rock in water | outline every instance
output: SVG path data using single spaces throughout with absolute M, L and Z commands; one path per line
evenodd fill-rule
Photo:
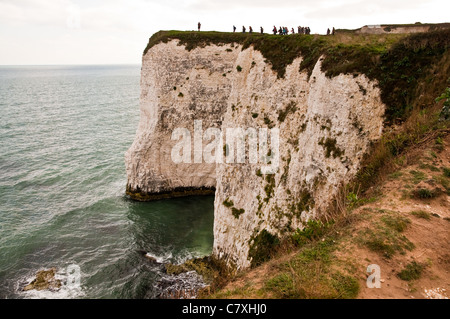
M 52 290 L 50 291 L 58 290 L 61 286 L 61 282 L 60 280 L 55 278 L 56 270 L 55 268 L 50 268 L 52 269 L 38 271 L 36 274 L 36 278 L 29 284 L 23 288 L 23 291 L 36 290 L 40 291 L 43 290 Z

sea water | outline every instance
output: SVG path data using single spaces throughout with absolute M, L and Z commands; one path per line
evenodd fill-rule
M 125 196 L 126 179 L 124 153 L 132 144 L 139 121 L 140 65 L 118 66 L 0 66 L 0 298 L 155 298 L 160 294 L 158 282 L 167 278 L 160 263 L 179 263 L 191 257 L 198 257 L 210 254 L 213 242 L 213 197 L 192 197 L 144 203 L 134 202 Z M 80 271 L 80 286 L 64 287 L 57 291 L 36 291 L 22 292 L 23 288 L 39 270 L 55 267 L 62 279 L 69 265 L 76 265 Z M 158 263 L 151 262 L 142 252 L 155 257 Z

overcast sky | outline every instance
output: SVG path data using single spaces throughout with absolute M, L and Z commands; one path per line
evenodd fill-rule
M 354 29 L 369 24 L 426 22 L 430 23 L 449 22 L 450 1 L 446 0 L 310 0 L 223 0 L 219 1 L 203 0 L 177 0 L 173 1 L 137 0 L 0 0 L 0 65 L 59 64 L 141 64 L 141 56 L 149 37 L 158 30 L 195 30 L 198 22 L 202 22 L 202 30 L 231 31 L 233 24 L 240 30 L 242 25 L 254 27 L 255 32 L 262 25 L 268 33 L 275 25 L 292 27 L 309 25 L 313 33 L 325 34 L 327 27 L 346 28 Z

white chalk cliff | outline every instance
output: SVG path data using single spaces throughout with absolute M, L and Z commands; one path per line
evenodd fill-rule
M 321 59 L 318 60 L 310 77 L 299 69 L 302 58 L 297 58 L 287 68 L 283 78 L 279 78 L 260 52 L 250 47 L 244 50 L 240 45 L 210 45 L 188 51 L 176 39 L 153 46 L 143 57 L 141 78 L 140 121 L 135 140 L 126 154 L 126 165 L 128 180 L 127 193 L 139 200 L 215 192 L 214 255 L 240 270 L 254 264 L 252 252 L 258 249 L 258 235 L 265 231 L 280 238 L 303 226 L 306 221 L 324 214 L 335 196 L 339 185 L 355 176 L 371 143 L 382 135 L 385 106 L 381 101 L 378 87 L 364 75 L 340 75 L 329 79 L 321 70 Z M 279 168 L 275 175 L 264 175 L 260 173 L 261 164 L 208 163 L 195 161 L 193 150 L 191 163 L 175 163 L 170 155 L 177 141 L 170 139 L 175 128 L 185 128 L 190 132 L 194 141 L 194 120 L 202 120 L 202 129 L 215 128 L 275 128 L 279 130 Z M 211 141 L 203 140 L 204 147 Z

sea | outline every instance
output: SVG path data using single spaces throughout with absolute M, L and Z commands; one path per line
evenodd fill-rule
M 0 66 L 0 299 L 52 298 L 127 299 L 160 298 L 167 287 L 175 282 L 164 270 L 164 263 L 181 263 L 187 259 L 210 255 L 213 243 L 213 196 L 180 198 L 143 203 L 132 201 L 125 194 L 127 180 L 123 155 L 133 142 L 139 121 L 140 65 L 88 66 Z M 23 291 L 24 287 L 32 281 L 38 271 L 55 268 L 62 285 L 60 289 Z M 186 276 L 180 280 L 194 281 L 199 279 Z

